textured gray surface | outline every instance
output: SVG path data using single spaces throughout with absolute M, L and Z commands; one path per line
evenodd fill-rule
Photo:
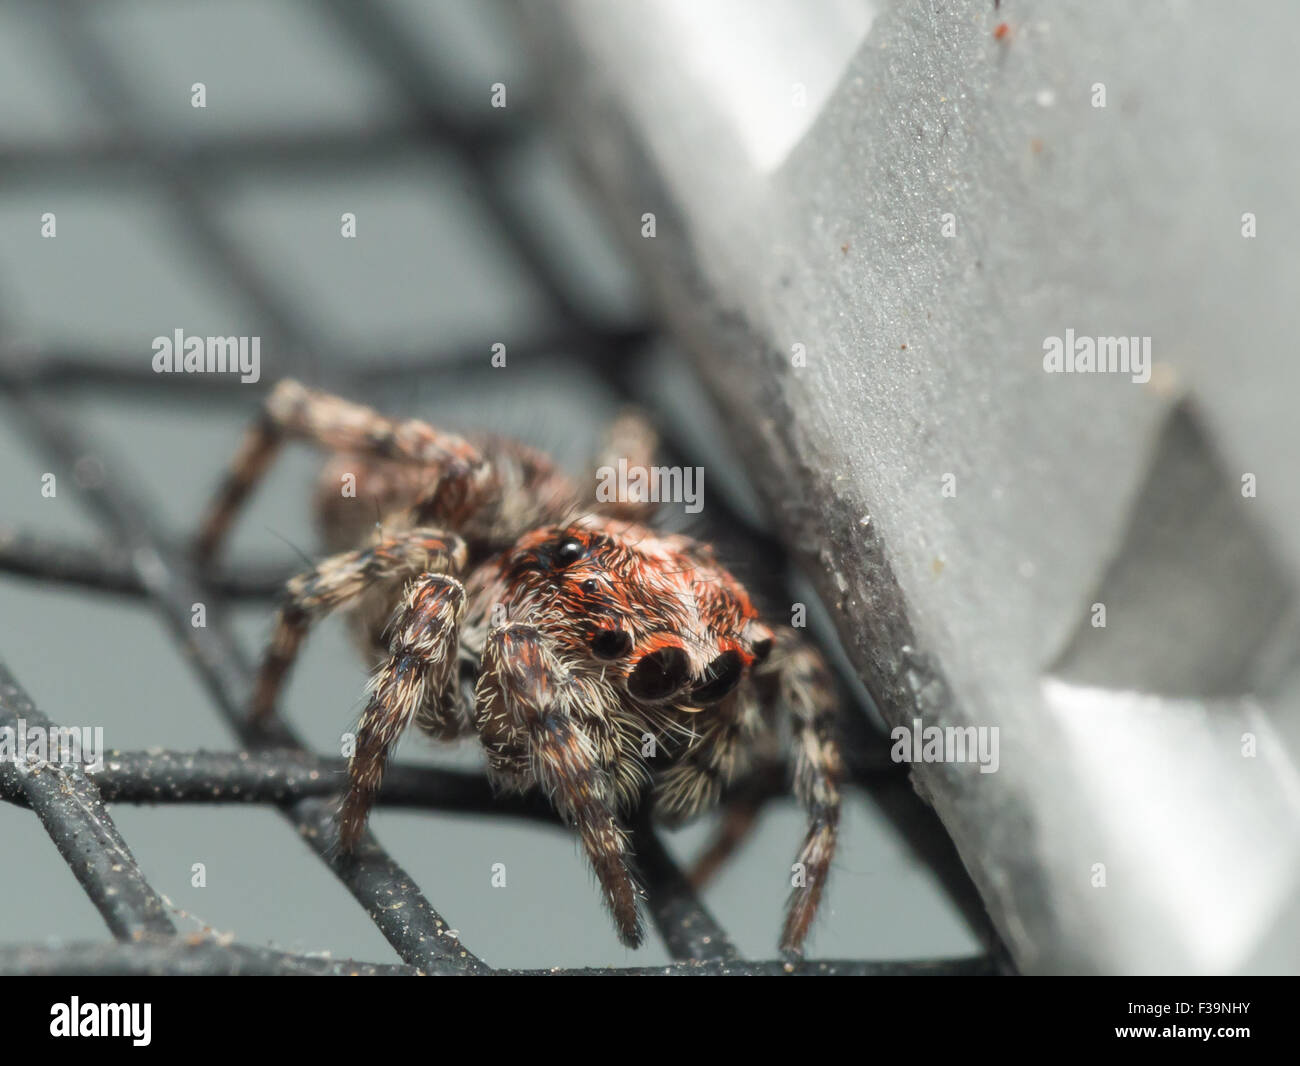
M 201 191 L 218 207 L 223 232 L 262 272 L 293 315 L 358 366 L 516 335 L 536 324 L 538 303 L 490 225 L 472 209 L 479 188 L 413 137 L 410 151 L 361 152 L 335 167 L 214 168 Z M 191 333 L 272 334 L 218 264 L 189 241 L 168 190 L 146 166 L 109 162 L 101 166 L 15 167 L 0 190 L 0 309 L 5 343 L 37 351 L 68 350 L 133 370 L 148 366 L 150 338 L 181 326 Z M 88 5 L 88 30 L 106 43 L 143 128 L 175 146 L 201 148 L 251 130 L 270 138 L 315 129 L 374 132 L 404 121 L 373 72 L 314 4 L 197 2 Z M 102 725 L 110 747 L 229 750 L 233 743 L 155 617 L 141 604 L 0 575 L 0 655 L 46 715 L 65 724 Z M 374 820 L 379 837 L 481 957 L 501 966 L 656 964 L 667 958 L 656 942 L 634 954 L 618 945 L 573 840 L 544 828 L 467 817 L 380 810 Z M 182 931 L 205 924 L 244 943 L 389 962 L 393 952 L 355 904 L 272 810 L 115 806 L 111 814 Z M 977 946 L 956 910 L 883 812 L 855 791 L 846 810 L 844 846 L 812 950 L 820 956 L 898 958 L 968 954 Z M 91 387 L 62 394 L 118 474 L 159 506 L 175 536 L 187 535 L 257 401 L 250 392 L 102 394 Z M 512 361 L 490 388 L 468 373 L 378 391 L 384 406 L 462 427 L 487 425 L 521 434 L 578 461 L 615 399 L 589 375 L 556 358 Z M 45 3 L 4 3 L 0 16 L 0 159 L 70 150 L 80 135 L 109 142 L 121 116 L 85 89 Z M 592 219 L 557 147 L 540 138 L 506 161 L 513 191 L 530 209 L 579 295 L 615 322 L 634 318 L 641 289 Z M 105 937 L 102 923 L 30 813 L 0 803 L 0 943 L 93 941 Z M 488 84 L 505 79 L 520 110 L 537 104 L 502 20 L 467 2 L 381 4 L 409 19 L 410 35 L 448 80 L 447 96 L 482 122 Z M 743 952 L 771 956 L 802 816 L 791 802 L 772 806 L 754 840 L 705 896 Z M 310 640 L 286 697 L 285 713 L 316 751 L 333 755 L 359 710 L 365 677 L 340 624 L 329 622 Z M 92 540 L 97 528 L 79 509 L 75 481 L 61 473 L 57 499 L 40 497 L 41 465 L 0 407 L 0 526 Z M 283 559 L 316 549 L 306 510 L 314 460 L 304 449 L 285 455 L 235 533 L 232 557 Z M 704 447 L 715 421 L 692 378 L 654 371 L 648 384 L 684 416 L 692 440 Z M 240 606 L 238 631 L 251 655 L 268 635 L 269 606 Z M 480 766 L 474 747 L 435 751 L 413 737 L 401 757 Z M 709 461 L 710 492 L 746 493 L 723 460 Z M 678 857 L 691 856 L 708 832 L 701 824 L 669 838 Z M 263 351 L 263 382 L 278 377 L 293 354 L 269 345 Z M 209 83 L 209 110 L 192 113 L 187 92 L 195 79 Z M 342 210 L 359 214 L 358 241 L 337 238 Z M 45 209 L 58 213 L 59 237 L 42 241 L 37 220 Z M 508 863 L 508 889 L 489 889 L 491 863 Z M 207 864 L 207 888 L 191 887 L 193 862 Z
M 1296 652 L 1300 564 L 1295 291 L 1300 278 L 1294 175 L 1300 171 L 1300 111 L 1293 106 L 1299 8 L 1290 4 L 1145 3 L 899 2 L 603 5 L 595 0 L 554 0 L 531 23 L 567 76 L 558 101 L 624 239 L 656 278 L 657 299 L 693 349 L 784 533 L 803 549 L 853 657 L 887 720 L 1000 727 L 1001 769 L 990 775 L 957 763 L 918 767 L 917 786 L 932 797 L 1020 964 L 1027 971 L 1293 971 L 1300 967 L 1296 898 L 1300 883 L 1300 680 Z M 1044 339 L 1064 334 L 1150 336 L 1155 370 L 1146 385 L 1116 374 L 1045 374 Z M 1107 603 L 1108 628 L 1091 626 L 1093 603 Z M 644 212 L 657 215 L 653 240 L 640 236 Z M 1256 216 L 1258 236 L 1242 237 L 1244 213 Z M 1257 496 L 1241 494 L 1245 473 L 1256 476 Z

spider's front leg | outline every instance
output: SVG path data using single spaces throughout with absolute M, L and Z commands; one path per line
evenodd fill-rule
M 767 689 L 767 700 L 793 718 L 795 751 L 794 792 L 807 812 L 808 829 L 797 859 L 797 872 L 803 874 L 790 895 L 780 946 L 784 952 L 798 955 L 817 911 L 835 851 L 840 813 L 839 783 L 843 772 L 842 759 L 835 733 L 836 695 L 831 675 L 820 653 L 789 627 L 775 629 L 774 647 L 769 657 L 756 671 L 756 680 Z
M 615 706 L 616 697 L 611 687 L 600 681 L 575 677 L 559 658 L 548 640 L 536 627 L 512 623 L 489 632 L 476 691 L 476 725 L 488 754 L 490 770 L 497 779 L 520 790 L 536 782 L 544 789 L 556 809 L 577 831 L 583 847 L 595 871 L 624 945 L 639 947 L 643 934 L 638 902 L 641 894 L 629 866 L 630 852 L 626 831 L 617 819 L 615 794 L 596 739 L 578 725 L 577 710 Z
M 252 721 L 261 724 L 273 713 L 275 702 L 310 626 L 334 610 L 352 602 L 374 588 L 424 573 L 451 574 L 461 573 L 466 563 L 466 546 L 459 536 L 433 529 L 416 529 L 378 540 L 373 546 L 331 556 L 310 570 L 289 580 L 284 599 L 273 625 L 272 635 L 257 675 L 250 710 Z
M 389 629 L 389 661 L 378 669 L 370 683 L 370 695 L 357 730 L 355 751 L 349 762 L 349 787 L 339 812 L 340 840 L 344 852 L 353 850 L 360 838 L 381 783 L 389 752 L 418 712 L 432 724 L 454 716 L 457 691 L 456 663 L 460 628 L 466 606 L 466 594 L 460 582 L 446 574 L 425 573 L 409 583 Z

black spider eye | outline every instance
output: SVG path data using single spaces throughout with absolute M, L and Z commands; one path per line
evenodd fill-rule
M 593 654 L 599 659 L 614 659 L 622 657 L 630 651 L 632 643 L 630 634 L 623 630 L 615 629 L 603 629 L 597 631 L 591 642 Z
M 599 589 L 599 583 L 595 578 L 583 580 L 579 587 L 584 594 L 591 595 L 595 594 Z
M 581 542 L 573 538 L 566 538 L 554 550 L 552 554 L 553 565 L 557 568 L 563 568 L 572 564 L 582 557 L 584 553 L 584 548 Z
M 713 660 L 710 664 L 701 683 L 694 688 L 692 696 L 698 703 L 707 704 L 718 702 L 730 694 L 739 682 L 743 672 L 743 661 L 736 651 L 727 651 Z
M 687 679 L 689 671 L 689 660 L 685 651 L 678 647 L 669 646 L 644 655 L 631 670 L 626 682 L 628 691 L 634 698 L 651 701 L 659 701 L 669 697 L 679 690 Z

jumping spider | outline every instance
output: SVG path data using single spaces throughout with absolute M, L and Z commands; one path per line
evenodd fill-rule
M 834 691 L 820 654 L 790 629 L 761 622 L 746 591 L 703 543 L 641 525 L 655 505 L 640 502 L 594 503 L 542 453 L 504 437 L 462 438 L 414 420 L 398 421 L 287 379 L 276 386 L 244 439 L 202 524 L 196 551 L 205 562 L 216 553 L 241 506 L 285 439 L 306 440 L 333 454 L 320 483 L 316 514 L 330 557 L 289 582 L 252 695 L 251 716 L 264 725 L 309 627 L 337 607 L 351 607 L 354 628 L 374 668 L 339 817 L 340 846 L 351 851 L 362 836 L 391 749 L 411 722 L 438 740 L 478 734 L 493 782 L 522 792 L 539 784 L 582 841 L 624 944 L 638 946 L 642 930 L 628 837 L 622 822 L 650 789 L 655 817 L 673 825 L 716 805 L 724 785 L 787 732 L 794 750 L 794 786 L 809 818 L 781 940 L 785 952 L 799 952 L 822 894 L 837 839 L 841 759 L 833 733 Z M 643 421 L 627 415 L 614 424 L 609 453 L 649 467 L 655 438 Z M 356 479 L 354 496 L 339 491 L 347 475 Z

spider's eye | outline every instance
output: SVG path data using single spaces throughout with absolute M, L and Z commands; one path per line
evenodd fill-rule
M 557 546 L 552 554 L 553 565 L 557 568 L 565 568 L 580 559 L 584 553 L 584 548 L 581 542 L 573 538 L 566 538 Z
M 599 582 L 592 577 L 581 582 L 580 589 L 584 594 L 593 595 L 599 590 Z
M 743 665 L 740 655 L 734 651 L 727 651 L 713 660 L 700 684 L 695 687 L 692 693 L 693 699 L 702 704 L 717 703 L 730 694 L 739 682 L 743 671 Z
M 689 660 L 685 651 L 677 647 L 666 647 L 643 656 L 633 668 L 627 679 L 628 692 L 636 698 L 654 701 L 665 699 L 680 689 L 687 678 L 689 670 Z
M 620 658 L 630 651 L 632 644 L 631 635 L 623 630 L 615 629 L 603 629 L 597 631 L 592 640 L 591 646 L 594 655 L 598 658 L 607 660 Z

